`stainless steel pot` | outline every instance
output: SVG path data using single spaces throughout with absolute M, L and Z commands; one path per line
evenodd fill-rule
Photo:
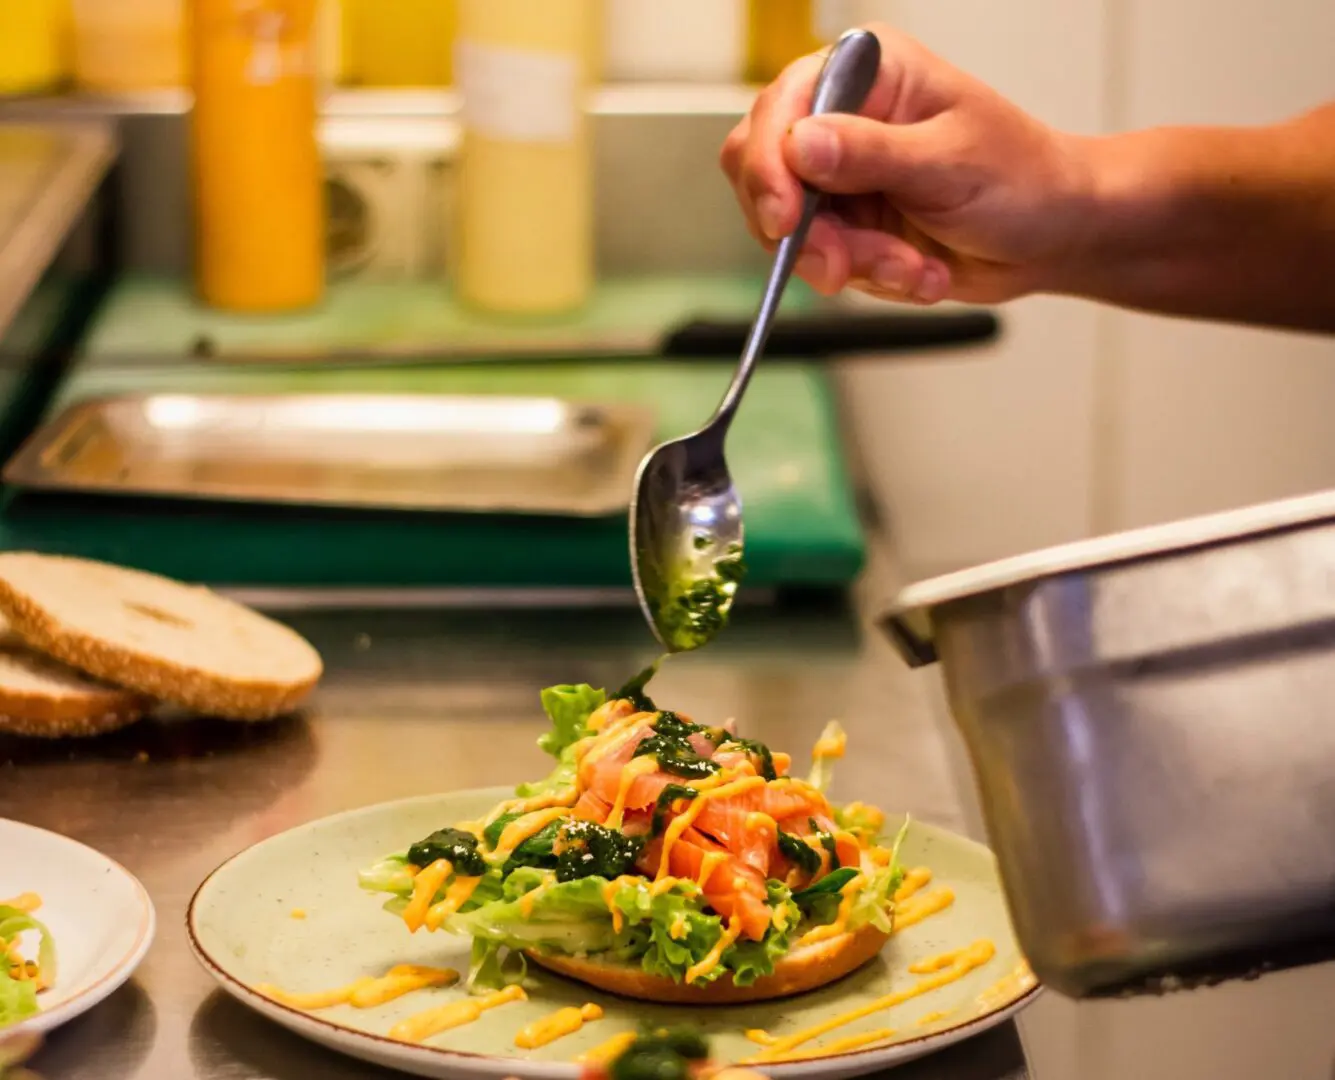
M 910 665 L 941 663 L 950 706 L 967 746 L 1020 940 L 1038 977 L 1057 991 L 1076 998 L 1167 990 L 1335 957 L 1335 491 L 1073 544 L 921 583 L 903 591 L 883 623 Z

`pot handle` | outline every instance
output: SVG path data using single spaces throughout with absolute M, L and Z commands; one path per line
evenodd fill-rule
M 931 637 L 927 615 L 923 612 L 901 612 L 891 611 L 879 620 L 881 628 L 909 667 L 918 669 L 938 662 L 938 656 Z

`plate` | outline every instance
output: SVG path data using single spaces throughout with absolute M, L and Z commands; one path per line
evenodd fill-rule
M 994 958 L 958 981 L 839 1030 L 838 1038 L 893 1027 L 893 1040 L 873 1047 L 764 1068 L 772 1076 L 829 1080 L 871 1072 L 927 1054 L 998 1024 L 1032 1001 L 1037 989 L 1013 934 L 992 853 L 983 846 L 929 825 L 914 823 L 904 847 L 905 865 L 931 868 L 934 888 L 948 887 L 956 894 L 952 906 L 894 935 L 878 959 L 836 984 L 786 1000 L 703 1010 L 629 1002 L 530 967 L 526 1000 L 486 1011 L 473 1023 L 442 1033 L 422 1045 L 390 1040 L 389 1028 L 408 1015 L 467 995 L 458 987 L 421 990 L 377 1008 L 357 1009 L 347 1004 L 311 1013 L 288 1008 L 255 990 L 266 983 L 294 993 L 327 990 L 408 962 L 467 971 L 469 942 L 442 933 L 410 935 L 402 923 L 382 910 L 383 898 L 359 889 L 356 874 L 365 866 L 446 824 L 482 816 L 512 791 L 493 789 L 427 796 L 353 810 L 281 833 L 238 854 L 214 871 L 198 889 L 187 912 L 188 938 L 200 962 L 231 996 L 294 1032 L 357 1058 L 427 1077 L 513 1076 L 545 1080 L 571 1080 L 579 1074 L 575 1056 L 640 1023 L 697 1023 L 708 1032 L 718 1058 L 737 1061 L 762 1049 L 744 1037 L 747 1030 L 764 1029 L 780 1037 L 908 987 L 923 977 L 907 970 L 914 963 L 988 938 L 996 946 Z M 574 1033 L 531 1052 L 515 1048 L 515 1034 L 526 1024 L 563 1007 L 600 1004 L 605 1016 Z M 801 1048 L 813 1051 L 833 1036 Z
M 149 949 L 154 936 L 156 920 L 153 904 L 140 882 L 116 862 L 75 840 L 11 820 L 0 818 L 0 900 L 33 891 L 44 900 L 36 915 L 51 931 L 57 952 L 57 982 L 39 997 L 43 1010 L 31 1018 L 0 1030 L 0 1036 L 48 1031 L 91 1009 L 129 979 Z

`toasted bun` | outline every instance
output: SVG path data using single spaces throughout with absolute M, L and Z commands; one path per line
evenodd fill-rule
M 202 587 L 184 585 L 159 576 L 78 558 L 15 552 L 0 554 L 0 609 L 27 645 L 92 676 L 145 695 L 206 714 L 242 720 L 262 720 L 290 712 L 306 698 L 323 672 L 321 660 L 314 648 L 294 631 Z
M 666 1004 L 728 1005 L 788 997 L 825 986 L 855 971 L 878 955 L 890 935 L 869 924 L 860 929 L 795 949 L 776 961 L 774 974 L 760 978 L 748 986 L 736 986 L 728 974 L 704 986 L 689 985 L 646 973 L 639 966 L 591 957 L 579 958 L 531 952 L 527 956 L 539 966 L 619 996 Z
M 140 719 L 152 703 L 142 696 L 93 680 L 59 662 L 34 652 L 0 619 L 0 732 L 43 738 L 88 737 L 116 730 Z

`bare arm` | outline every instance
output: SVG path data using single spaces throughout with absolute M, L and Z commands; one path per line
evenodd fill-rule
M 752 231 L 768 248 L 796 225 L 804 180 L 835 197 L 813 228 L 796 271 L 821 292 L 852 287 L 899 302 L 930 304 L 946 299 L 989 304 L 1037 292 L 1066 294 L 1164 313 L 1335 333 L 1335 102 L 1286 123 L 1254 128 L 1166 128 L 1090 139 L 1057 132 L 891 27 L 875 26 L 883 47 L 883 68 L 861 116 L 807 116 L 820 61 L 812 56 L 796 62 L 763 93 L 723 146 L 722 160 Z
M 1335 102 L 1291 121 L 1265 128 L 1164 128 L 1085 141 L 1083 158 L 1087 161 L 1086 230 L 1068 259 L 1044 279 L 1043 288 L 1157 312 L 1312 330 L 1335 331 L 1335 106 Z

